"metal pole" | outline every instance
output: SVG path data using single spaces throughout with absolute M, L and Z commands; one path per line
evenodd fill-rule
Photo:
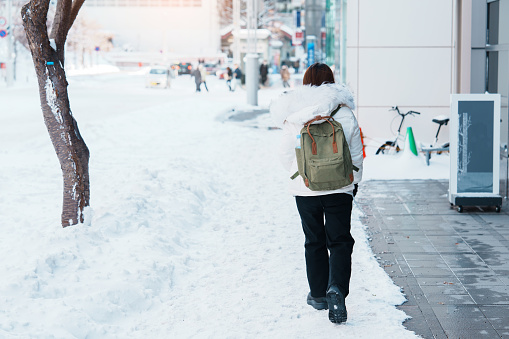
M 13 86 L 14 82 L 14 64 L 13 33 L 14 30 L 11 9 L 11 4 L 12 0 L 7 0 L 7 20 L 8 26 L 7 33 L 8 31 L 7 40 L 7 67 L 6 71 L 7 81 L 7 86 L 9 87 Z
M 247 102 L 248 104 L 256 106 L 258 105 L 257 95 L 258 89 L 258 55 L 256 52 L 256 40 L 257 18 L 257 12 L 255 2 L 257 0 L 248 0 L 247 14 L 248 20 L 248 53 L 246 56 L 246 80 Z
M 321 46 L 321 34 L 322 12 L 322 8 L 321 4 L 317 4 L 317 0 L 306 0 L 305 5 L 306 14 L 305 15 L 305 26 L 306 36 L 314 36 L 315 40 L 314 44 L 315 52 L 314 61 L 320 61 L 322 53 Z
M 341 0 L 335 0 L 335 11 L 334 34 L 334 60 L 335 70 L 334 75 L 337 82 L 339 82 L 341 73 L 341 62 L 340 64 L 341 56 L 341 52 L 340 45 L 341 35 L 342 30 L 340 29 L 341 25 Z
M 233 9 L 233 31 L 234 39 L 233 54 L 233 58 L 234 62 L 240 63 L 241 62 L 240 53 L 240 0 L 233 0 L 232 11 Z
M 341 65 L 341 82 L 346 84 L 346 53 L 347 47 L 346 49 L 347 33 L 347 0 L 342 0 L 341 5 L 341 41 L 340 45 L 341 53 L 340 59 Z

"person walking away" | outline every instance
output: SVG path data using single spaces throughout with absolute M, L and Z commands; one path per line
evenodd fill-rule
M 268 73 L 268 67 L 267 62 L 265 59 L 262 64 L 261 66 L 260 64 L 260 81 L 262 86 L 266 86 L 265 85 L 267 81 Z
M 234 91 L 237 87 L 237 86 L 241 87 L 242 72 L 238 64 L 234 64 L 233 79 L 233 83 L 232 90 Z
M 286 87 L 290 87 L 289 83 L 288 82 L 290 79 L 290 73 L 288 67 L 289 66 L 283 65 L 281 68 L 280 74 L 283 82 L 283 86 L 286 88 Z
M 201 78 L 201 82 L 204 86 L 208 93 L 208 91 L 209 91 L 207 86 L 206 81 L 207 72 L 205 67 L 201 64 L 200 64 L 198 68 L 200 71 Z M 201 85 L 200 86 L 201 88 Z
M 351 256 L 354 244 L 354 240 L 350 232 L 351 224 L 352 201 L 357 191 L 358 183 L 362 177 L 363 153 L 359 126 L 352 111 L 355 107 L 353 96 L 345 85 L 335 83 L 332 71 L 326 64 L 315 63 L 306 70 L 303 79 L 303 85 L 295 90 L 283 94 L 271 103 L 270 112 L 274 122 L 284 130 L 280 147 L 280 160 L 291 175 L 298 171 L 296 148 L 301 147 L 300 139 L 302 126 L 318 116 L 333 116 L 333 119 L 341 124 L 351 155 L 353 165 L 359 169 L 353 172 L 353 181 L 350 185 L 337 189 L 323 191 L 311 190 L 305 185 L 310 183 L 299 175 L 289 182 L 290 193 L 295 196 L 296 203 L 305 237 L 305 257 L 307 277 L 310 289 L 306 303 L 318 310 L 329 309 L 329 320 L 334 323 L 341 323 L 347 321 L 347 312 L 344 298 L 348 297 L 351 273 Z M 314 123 L 327 123 L 322 120 Z
M 226 74 L 225 72 L 224 77 L 226 81 L 226 83 L 229 89 L 229 91 L 232 91 L 231 82 L 233 75 L 233 73 L 230 67 L 227 67 L 226 70 Z
M 201 92 L 201 84 L 202 80 L 201 77 L 201 73 L 198 66 L 193 71 L 191 75 L 194 76 L 195 80 L 196 88 L 196 92 Z

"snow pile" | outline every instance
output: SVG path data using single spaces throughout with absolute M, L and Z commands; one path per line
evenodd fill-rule
M 439 154 L 435 152 L 431 154 L 430 163 L 428 166 L 423 152 L 418 152 L 418 155 L 414 155 L 410 149 L 408 138 L 405 138 L 405 145 L 402 151 L 395 153 L 393 149 L 380 154 L 376 155 L 376 151 L 381 144 L 371 140 L 366 143 L 365 151 L 367 156 L 364 163 L 363 180 L 377 180 L 400 179 L 449 179 L 450 160 L 449 153 L 446 152 Z
M 119 68 L 115 66 L 106 64 L 98 64 L 83 68 L 71 68 L 66 71 L 67 76 L 86 75 L 93 75 L 109 73 L 115 73 L 120 72 Z
M 347 300 L 349 321 L 340 326 L 329 323 L 326 311 L 317 311 L 304 303 L 308 291 L 304 259 L 304 238 L 294 200 L 286 191 L 287 174 L 279 164 L 276 152 L 281 132 L 272 130 L 268 115 L 258 115 L 255 120 L 229 121 L 224 113 L 245 102 L 245 91 L 230 93 L 223 81 L 207 77 L 210 93 L 194 93 L 194 80 L 187 76 L 174 79 L 170 90 L 144 89 L 144 77 L 120 73 L 93 77 L 71 77 L 69 89 L 73 113 L 90 150 L 91 206 L 89 226 L 61 228 L 60 219 L 62 193 L 60 168 L 42 120 L 36 87 L 18 88 L 0 92 L 4 112 L 0 117 L 0 253 L 3 261 L 0 272 L 0 338 L 102 338 L 281 337 L 296 338 L 319 337 L 371 338 L 375 337 L 414 338 L 402 325 L 406 315 L 394 307 L 405 300 L 398 288 L 378 265 L 369 246 L 359 210 L 354 210 L 352 229 L 355 240 L 351 293 Z M 283 90 L 277 87 L 260 92 L 260 104 L 265 105 Z

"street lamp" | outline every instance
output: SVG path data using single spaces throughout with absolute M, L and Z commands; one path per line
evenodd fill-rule
M 246 80 L 247 102 L 248 104 L 256 106 L 258 105 L 257 95 L 258 89 L 258 65 L 257 42 L 256 32 L 257 30 L 257 0 L 248 0 L 247 4 L 248 34 L 248 39 L 246 61 Z
M 7 67 L 6 71 L 7 81 L 7 86 L 9 87 L 13 86 L 14 80 L 14 64 L 13 33 L 14 30 L 11 9 L 11 4 L 12 0 L 7 0 L 7 22 L 8 26 L 7 33 Z

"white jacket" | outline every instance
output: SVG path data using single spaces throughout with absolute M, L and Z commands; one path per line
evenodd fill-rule
M 356 119 L 352 111 L 355 107 L 353 96 L 346 86 L 337 84 L 326 84 L 319 86 L 302 86 L 293 91 L 282 94 L 279 98 L 273 100 L 270 106 L 270 113 L 277 126 L 283 129 L 283 136 L 280 148 L 280 159 L 283 165 L 288 171 L 289 189 L 290 193 L 296 196 L 316 196 L 337 193 L 347 193 L 352 194 L 354 184 L 360 182 L 362 178 L 363 160 L 363 150 L 359 127 Z M 289 177 L 299 170 L 298 169 L 295 149 L 297 136 L 306 122 L 318 115 L 328 115 L 342 103 L 343 107 L 333 116 L 335 120 L 341 123 L 351 153 L 353 164 L 360 169 L 354 173 L 354 182 L 350 185 L 337 190 L 325 191 L 313 191 L 306 187 L 301 175 L 293 180 Z

